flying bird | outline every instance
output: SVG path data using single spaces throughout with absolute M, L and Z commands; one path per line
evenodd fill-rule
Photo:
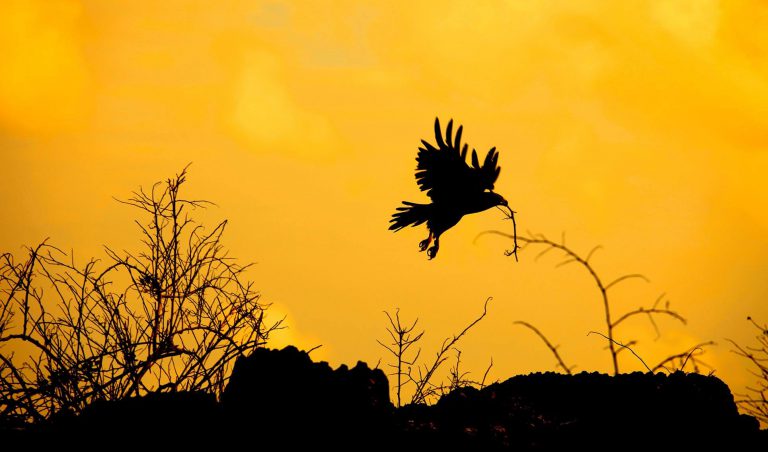
M 419 188 L 431 198 L 431 204 L 421 204 L 404 201 L 390 220 L 389 230 L 398 231 L 407 226 L 418 226 L 426 222 L 429 236 L 418 244 L 421 252 L 426 251 L 429 259 L 435 258 L 439 249 L 439 239 L 444 232 L 457 224 L 464 215 L 481 212 L 496 206 L 504 206 L 509 209 L 507 200 L 492 190 L 500 172 L 498 161 L 499 154 L 495 147 L 490 149 L 481 165 L 475 148 L 471 154 L 471 166 L 466 163 L 468 144 L 461 145 L 463 126 L 459 126 L 454 137 L 453 132 L 453 120 L 448 121 L 444 137 L 437 117 L 434 126 L 436 145 L 423 140 L 417 156 L 416 180 Z M 510 216 L 514 213 L 510 210 Z

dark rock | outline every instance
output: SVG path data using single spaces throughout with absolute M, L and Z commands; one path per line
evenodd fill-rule
M 388 380 L 381 370 L 368 368 L 365 363 L 359 362 L 351 369 L 344 365 L 333 371 L 326 362 L 314 363 L 307 354 L 291 346 L 281 350 L 257 349 L 252 355 L 237 360 L 229 383 L 220 400 L 229 422 L 243 430 L 256 433 L 263 443 L 290 446 L 333 444 L 389 436 L 390 422 L 393 407 L 389 399 Z
M 195 392 L 172 392 L 168 393 L 152 393 L 142 397 L 133 397 L 115 401 L 97 401 L 88 406 L 77 416 L 67 411 L 57 413 L 47 421 L 12 435 L 12 441 L 34 449 L 51 448 L 76 447 L 81 450 L 103 450 L 106 445 L 114 445 L 119 449 L 148 448 L 152 450 L 168 447 L 179 448 L 212 444 L 216 435 L 221 429 L 221 409 L 213 395 Z
M 624 374 L 616 376 L 594 373 L 570 375 L 543 373 L 519 376 L 480 389 L 462 388 L 445 395 L 435 406 L 411 405 L 396 409 L 390 404 L 388 382 L 383 372 L 360 362 L 350 370 L 346 365 L 334 370 L 326 362 L 314 363 L 306 353 L 289 346 L 282 350 L 256 349 L 251 356 L 238 359 L 219 403 L 210 395 L 198 393 L 164 393 L 112 402 L 96 402 L 77 415 L 63 412 L 48 421 L 21 430 L 11 425 L 0 432 L 0 444 L 10 446 L 17 442 L 28 448 L 76 446 L 79 450 L 95 450 L 109 444 L 120 448 L 221 449 L 255 450 L 277 448 L 292 450 L 395 450 L 399 451 L 456 450 L 513 450 L 517 451 L 582 450 L 768 450 L 768 431 L 759 429 L 755 418 L 739 414 L 729 388 L 718 378 L 693 374 Z
M 398 413 L 405 441 L 411 444 L 449 446 L 467 449 L 558 450 L 577 447 L 594 450 L 620 449 L 631 443 L 633 449 L 683 449 L 721 447 L 730 450 L 743 450 L 761 441 L 757 420 L 739 414 L 729 389 L 720 379 L 695 374 L 645 374 L 639 373 L 611 376 L 595 373 L 581 373 L 573 376 L 551 373 L 517 376 L 482 389 L 459 389 L 445 396 L 434 406 L 414 411 L 407 407 Z

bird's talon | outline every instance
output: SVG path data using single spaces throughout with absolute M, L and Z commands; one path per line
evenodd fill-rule
M 434 258 L 437 253 L 438 249 L 438 247 L 433 246 L 427 250 L 427 253 L 428 257 L 430 260 Z
M 426 251 L 429 246 L 431 240 L 429 239 L 425 239 L 419 243 L 419 247 L 421 252 Z

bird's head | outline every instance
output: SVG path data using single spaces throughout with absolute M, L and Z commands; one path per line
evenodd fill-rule
M 508 206 L 507 200 L 500 195 L 492 191 L 487 191 L 483 194 L 485 195 L 485 201 L 488 203 L 488 207 L 503 206 Z
M 497 195 L 499 200 L 498 205 L 502 205 L 508 207 L 508 203 L 507 200 L 500 195 L 496 194 Z
M 512 212 L 510 208 L 506 199 L 500 195 L 490 190 L 483 192 L 481 211 L 487 209 L 494 207 L 498 208 L 503 211 L 502 206 L 506 208 L 509 211 L 508 216 L 512 216 Z

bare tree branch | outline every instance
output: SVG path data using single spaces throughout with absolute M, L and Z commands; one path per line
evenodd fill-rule
M 609 338 L 605 335 L 601 333 L 593 331 L 589 331 L 588 335 L 597 334 L 609 340 L 613 343 L 621 347 L 630 351 L 646 368 L 650 372 L 652 372 L 650 368 L 640 356 L 631 348 L 629 346 Z
M 523 321 L 516 321 L 512 323 L 521 325 L 533 331 L 545 344 L 555 357 L 557 361 L 557 366 L 563 369 L 568 375 L 572 375 L 572 370 L 575 366 L 567 366 L 562 359 L 558 351 L 558 346 L 553 345 L 543 333 L 537 328 L 531 324 L 527 322 Z
M 704 347 L 715 345 L 715 342 L 709 341 L 697 344 L 683 352 L 671 355 L 667 357 L 654 366 L 651 370 L 653 372 L 663 369 L 669 372 L 673 371 L 665 366 L 676 361 L 680 363 L 676 370 L 684 371 L 686 366 L 690 362 L 694 367 L 694 371 L 698 372 L 700 366 L 711 367 L 697 358 L 704 353 Z
M 281 328 L 282 319 L 267 323 L 264 315 L 269 305 L 262 303 L 251 282 L 243 280 L 246 268 L 227 256 L 221 241 L 227 221 L 220 222 L 209 230 L 195 223 L 189 212 L 213 203 L 183 198 L 180 191 L 186 180 L 186 170 L 148 190 L 140 189 L 122 203 L 137 209 L 149 218 L 138 223 L 144 250 L 119 253 L 105 246 L 106 266 L 94 259 L 78 266 L 72 253 L 67 254 L 43 241 L 37 247 L 28 249 L 28 257 L 18 264 L 9 253 L 0 255 L 0 414 L 24 422 L 37 421 L 65 409 L 77 412 L 94 400 L 111 400 L 158 391 L 199 390 L 218 395 L 222 391 L 237 357 L 265 344 L 271 332 Z M 10 353 L 22 342 L 27 353 Z
M 592 248 L 585 258 L 568 247 L 565 242 L 565 233 L 563 233 L 560 243 L 552 241 L 542 234 L 533 234 L 529 232 L 527 237 L 512 235 L 495 230 L 481 232 L 475 239 L 488 234 L 501 236 L 506 238 L 515 239 L 515 250 L 519 249 L 523 250 L 532 245 L 538 245 L 543 246 L 543 250 L 537 253 L 535 260 L 537 260 L 553 250 L 559 251 L 564 259 L 556 264 L 557 268 L 573 263 L 577 263 L 588 272 L 598 289 L 602 304 L 606 331 L 605 335 L 598 333 L 606 338 L 614 374 L 619 374 L 619 365 L 618 356 L 622 349 L 632 349 L 628 347 L 636 341 L 629 341 L 627 346 L 615 340 L 617 327 L 627 320 L 638 315 L 646 315 L 658 338 L 661 334 L 656 321 L 656 316 L 667 316 L 686 324 L 686 319 L 677 312 L 670 309 L 668 301 L 663 307 L 659 305 L 665 294 L 657 298 L 652 307 L 641 307 L 624 313 L 616 317 L 612 311 L 612 307 L 608 295 L 608 290 L 620 283 L 632 279 L 641 279 L 648 282 L 648 278 L 641 274 L 627 274 L 618 277 L 606 284 L 598 274 L 590 260 L 600 246 Z M 519 248 L 517 245 L 518 241 L 523 244 Z
M 746 359 L 751 367 L 750 372 L 756 377 L 756 386 L 747 387 L 747 394 L 737 394 L 740 398 L 735 401 L 742 409 L 746 413 L 755 417 L 764 425 L 768 424 L 768 325 L 761 325 L 749 316 L 747 319 L 759 332 L 756 338 L 757 345 L 747 346 L 742 346 L 730 339 L 726 339 L 734 346 L 732 352 Z
M 465 327 L 460 333 L 444 340 L 440 349 L 436 354 L 434 361 L 431 365 L 424 365 L 423 368 L 419 368 L 419 377 L 415 379 L 416 389 L 411 401 L 411 403 L 426 403 L 429 396 L 434 393 L 429 389 L 436 387 L 431 381 L 437 370 L 447 359 L 446 354 L 466 333 L 486 316 L 488 303 L 493 299 L 489 296 L 484 303 L 482 314 Z

